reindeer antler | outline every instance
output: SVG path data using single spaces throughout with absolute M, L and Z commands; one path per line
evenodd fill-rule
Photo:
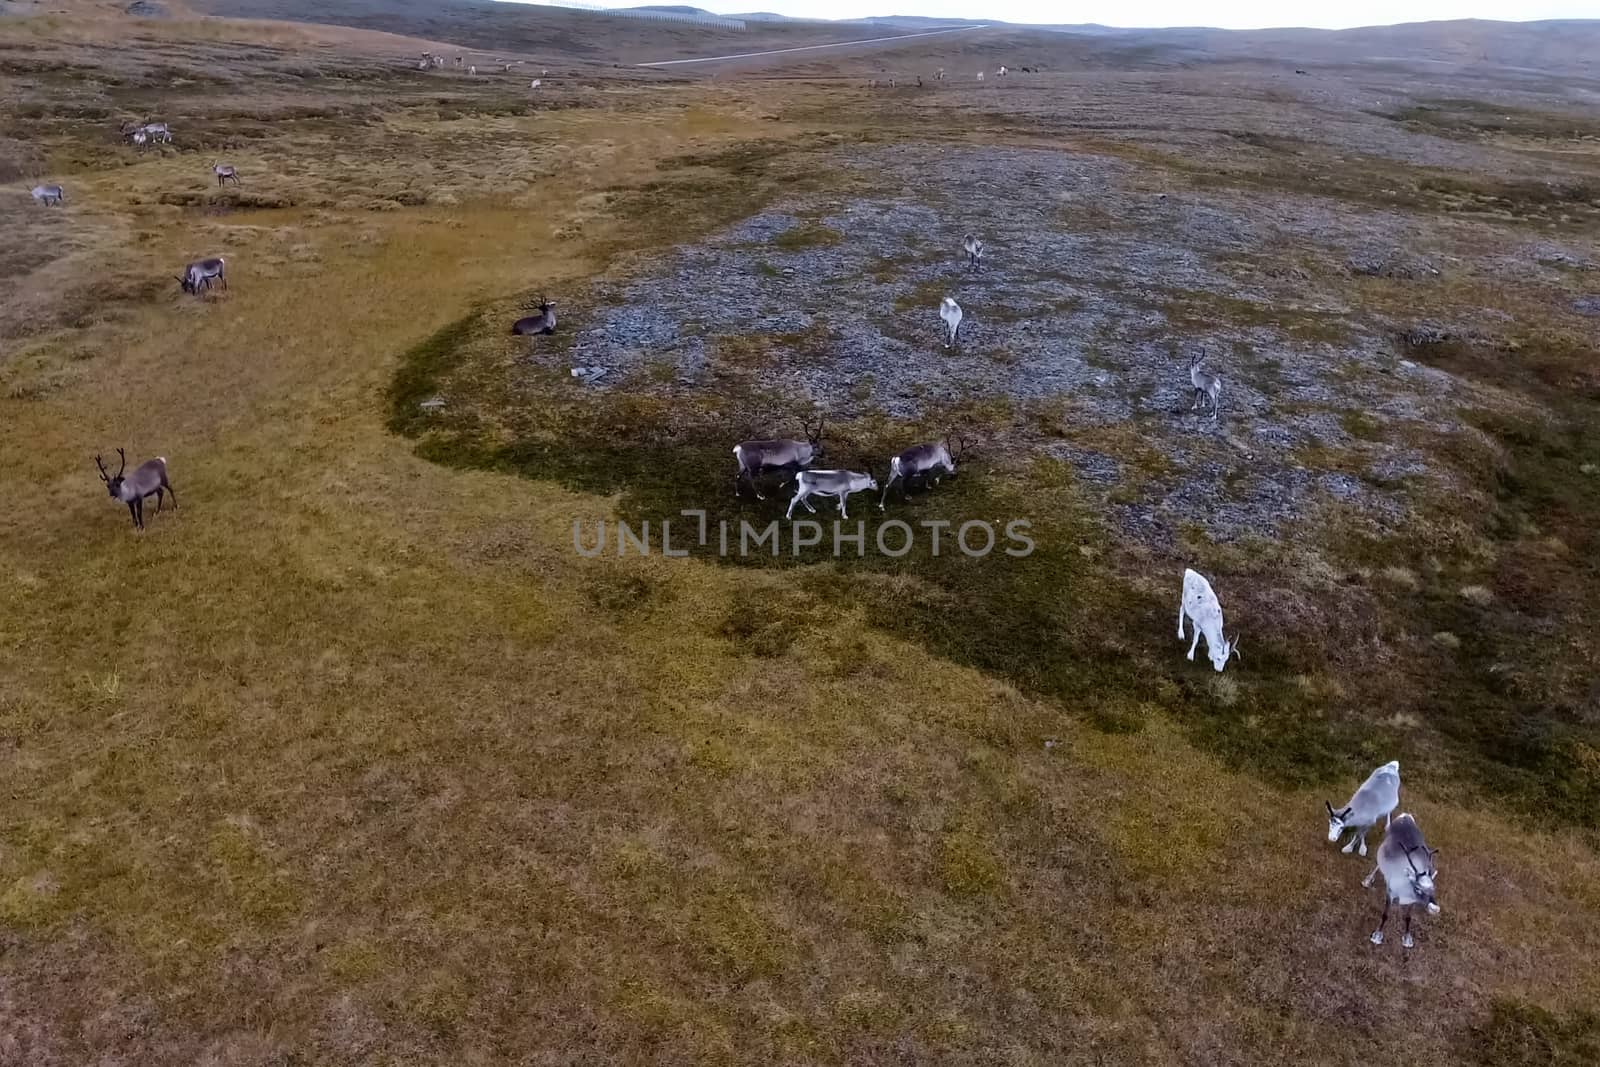
M 121 478 L 125 470 L 126 462 L 124 449 L 119 448 L 117 449 L 119 456 L 120 462 L 118 475 L 116 477 Z
M 110 477 L 107 473 L 101 457 L 98 453 L 94 458 L 103 481 L 109 485 Z

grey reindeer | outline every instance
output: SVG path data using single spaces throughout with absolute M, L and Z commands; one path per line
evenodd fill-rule
M 513 335 L 552 335 L 557 325 L 557 317 L 554 310 L 555 304 L 549 301 L 541 294 L 538 314 L 517 319 L 510 330 Z
M 968 257 L 968 267 L 981 270 L 981 263 L 984 252 L 984 242 L 974 234 L 967 234 L 963 241 L 963 247 Z
M 734 446 L 733 451 L 738 467 L 735 479 L 735 497 L 739 496 L 741 483 L 748 479 L 758 500 L 765 500 L 756 478 L 767 471 L 780 471 L 796 473 L 807 467 L 822 455 L 821 435 L 825 421 L 824 417 L 818 420 L 814 433 L 807 420 L 801 420 L 808 440 L 780 439 L 746 440 Z M 785 478 L 780 488 L 790 480 Z
M 226 290 L 228 285 L 225 275 L 225 260 L 221 256 L 192 262 L 186 266 L 184 272 L 178 279 L 184 292 L 197 295 L 204 289 L 209 290 L 213 280 L 220 281 Z
M 30 194 L 34 200 L 47 206 L 54 205 L 60 205 L 64 199 L 64 188 L 56 183 L 51 185 L 40 185 L 33 188 Z
M 127 503 L 136 531 L 144 531 L 143 501 L 151 495 L 157 496 L 157 512 L 162 510 L 165 494 L 171 494 L 175 510 L 179 507 L 176 494 L 169 481 L 165 457 L 157 457 L 142 464 L 130 475 L 124 476 L 126 465 L 125 450 L 117 448 L 120 461 L 119 471 L 114 477 L 108 473 L 100 455 L 94 456 L 102 481 L 107 485 L 110 496 Z
M 1203 349 L 1190 359 L 1189 375 L 1193 390 L 1193 400 L 1190 411 L 1196 410 L 1204 399 L 1209 407 L 1213 420 L 1218 416 L 1220 394 L 1222 390 L 1222 380 L 1219 375 L 1204 369 L 1206 355 Z
M 958 459 L 965 453 L 966 443 L 963 438 L 954 438 L 958 449 L 953 455 L 947 440 L 913 446 L 890 458 L 890 476 L 884 486 L 879 510 L 885 510 L 890 492 L 897 482 L 901 485 L 902 499 L 906 494 L 912 478 L 922 478 L 925 482 L 930 479 L 937 485 L 943 475 L 956 476 Z
M 786 518 L 791 518 L 796 504 L 803 505 L 813 514 L 817 511 L 811 504 L 808 498 L 813 495 L 835 496 L 838 500 L 842 518 L 848 518 L 845 499 L 852 493 L 878 489 L 878 484 L 872 474 L 842 470 L 802 470 L 795 476 L 796 492 L 787 509 Z
M 1392 761 L 1375 769 L 1350 798 L 1342 809 L 1335 810 L 1331 804 L 1325 801 L 1329 818 L 1328 840 L 1336 843 L 1347 828 L 1356 831 L 1341 850 L 1347 854 L 1359 846 L 1359 855 L 1365 857 L 1368 852 L 1365 837 L 1381 817 L 1387 826 L 1392 825 L 1391 814 L 1398 805 L 1400 784 L 1399 761 Z
M 961 308 L 953 297 L 947 296 L 940 301 L 939 314 L 945 325 L 945 348 L 955 347 L 959 342 L 959 329 L 964 316 Z
M 217 178 L 219 188 L 229 179 L 237 185 L 240 183 L 235 166 L 213 162 L 212 170 Z
M 1439 915 L 1435 883 L 1437 872 L 1435 860 L 1439 850 L 1428 848 L 1414 817 L 1409 813 L 1403 813 L 1393 819 L 1377 854 L 1377 864 L 1362 882 L 1363 887 L 1370 887 L 1378 873 L 1382 873 L 1386 887 L 1384 909 L 1378 926 L 1369 937 L 1373 944 L 1380 945 L 1384 943 L 1384 932 L 1391 904 L 1400 904 L 1404 915 L 1403 947 L 1410 950 L 1415 944 L 1410 930 L 1413 905 L 1423 904 L 1430 915 Z

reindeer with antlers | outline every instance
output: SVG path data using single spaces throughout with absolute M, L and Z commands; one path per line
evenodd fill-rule
M 943 441 L 912 446 L 890 459 L 890 478 L 886 481 L 879 510 L 886 510 L 886 503 L 891 490 L 896 482 L 900 483 L 904 499 L 913 478 L 931 479 L 936 486 L 943 475 L 956 476 L 957 460 L 965 455 L 967 443 L 964 437 L 948 435 Z M 949 446 L 953 440 L 958 450 L 953 455 Z
M 127 503 L 136 531 L 144 531 L 143 501 L 151 495 L 157 496 L 157 512 L 162 510 L 165 494 L 171 494 L 175 510 L 179 504 L 168 477 L 165 457 L 157 457 L 139 466 L 132 474 L 125 477 L 126 460 L 124 449 L 117 448 L 120 464 L 118 473 L 114 476 L 108 474 L 100 455 L 94 457 L 103 482 L 108 486 L 109 495 Z
M 511 334 L 524 336 L 553 334 L 557 324 L 557 317 L 554 309 L 555 303 L 548 301 L 542 293 L 538 305 L 539 311 L 538 315 L 527 316 L 519 319 L 512 325 Z M 532 303 L 525 305 L 525 310 L 532 310 Z
M 808 419 L 801 419 L 808 440 L 782 439 L 750 440 L 737 444 L 733 450 L 738 466 L 735 482 L 735 495 L 738 499 L 741 482 L 748 478 L 758 500 L 765 499 L 756 480 L 761 473 L 774 470 L 797 473 L 822 456 L 821 436 L 826 417 L 819 417 L 815 431 L 812 430 Z M 789 479 L 785 478 L 780 488 L 788 484 Z

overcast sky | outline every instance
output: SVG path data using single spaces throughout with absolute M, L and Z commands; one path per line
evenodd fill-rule
M 770 11 L 791 16 L 825 18 L 856 18 L 872 15 L 919 15 L 933 17 L 989 18 L 1018 23 L 1063 24 L 1090 23 L 1127 27 L 1204 25 L 1231 28 L 1257 28 L 1289 25 L 1331 28 L 1462 18 L 1505 19 L 1600 18 L 1600 0 L 1349 0 L 1316 8 L 1297 8 L 1264 0 L 1224 0 L 1204 6 L 1176 0 L 1087 0 L 1068 4 L 1047 0 L 587 0 L 595 6 L 624 7 L 656 3 L 681 3 L 717 12 Z

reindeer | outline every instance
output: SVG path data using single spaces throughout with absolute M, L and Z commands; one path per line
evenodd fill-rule
M 178 506 L 176 494 L 168 478 L 165 457 L 158 457 L 142 464 L 131 475 L 124 477 L 126 462 L 124 449 L 118 447 L 117 451 L 121 462 L 118 473 L 114 476 L 108 474 L 99 454 L 94 457 L 103 482 L 108 486 L 109 495 L 127 503 L 136 531 L 144 531 L 143 501 L 151 495 L 157 496 L 157 512 L 162 511 L 165 494 L 172 494 L 175 510 Z
M 981 270 L 981 262 L 984 252 L 984 242 L 973 234 L 967 234 L 963 241 L 963 247 L 968 256 L 968 262 L 969 268 L 975 268 Z
M 976 80 L 980 83 L 984 81 L 985 77 L 985 73 L 981 71 L 976 74 Z
M 796 475 L 796 493 L 786 512 L 786 519 L 792 518 L 794 507 L 802 503 L 813 515 L 817 510 L 808 502 L 811 495 L 830 495 L 838 498 L 842 518 L 847 518 L 846 499 L 851 493 L 878 489 L 878 484 L 872 474 L 839 470 L 801 470 Z
M 1193 389 L 1193 402 L 1190 410 L 1194 411 L 1201 403 L 1202 399 L 1207 400 L 1213 420 L 1218 416 L 1218 403 L 1222 386 L 1222 377 L 1202 368 L 1206 358 L 1203 348 L 1199 354 L 1191 358 L 1189 374 Z
M 62 186 L 55 184 L 53 185 L 40 185 L 33 188 L 30 195 L 36 201 L 47 206 L 54 205 L 60 205 L 64 199 L 64 190 Z
M 178 279 L 184 292 L 198 295 L 202 287 L 209 291 L 213 280 L 222 282 L 224 289 L 229 288 L 225 276 L 225 261 L 221 256 L 193 262 L 187 265 L 183 274 Z
M 1005 65 L 1001 65 L 996 72 L 998 77 L 1005 77 L 1008 73 L 1008 69 Z
M 151 141 L 170 144 L 172 140 L 172 135 L 169 126 L 164 123 L 146 123 L 135 131 L 144 133 L 147 139 Z
M 147 134 L 142 130 L 135 130 L 129 135 L 131 143 L 137 148 L 142 151 L 145 147 L 149 139 Z
M 941 302 L 939 309 L 939 316 L 944 321 L 947 335 L 945 343 L 945 348 L 950 348 L 958 344 L 958 331 L 963 318 L 962 309 L 952 297 L 946 296 Z
M 1382 873 L 1386 886 L 1384 909 L 1378 926 L 1369 937 L 1374 945 L 1382 945 L 1391 903 L 1401 904 L 1405 920 L 1402 947 L 1409 949 L 1415 946 L 1410 930 L 1413 905 L 1422 903 L 1430 915 L 1437 915 L 1441 910 L 1436 900 L 1435 880 L 1437 876 L 1435 860 L 1439 850 L 1428 848 L 1414 817 L 1409 813 L 1402 813 L 1393 819 L 1378 850 L 1376 865 L 1362 882 L 1363 887 L 1370 887 L 1378 873 Z
M 553 334 L 557 324 L 557 317 L 554 310 L 555 304 L 541 295 L 539 303 L 539 314 L 518 319 L 511 328 L 511 334 L 524 336 Z M 532 304 L 527 306 L 531 310 Z
M 541 87 L 541 79 L 533 79 L 530 83 L 530 90 L 537 89 Z
M 469 65 L 467 69 L 467 73 L 472 76 L 475 76 L 477 72 L 475 65 Z
M 936 75 L 936 80 L 941 81 L 945 79 L 945 68 L 939 68 Z
M 1178 616 L 1178 636 L 1181 641 L 1185 637 L 1184 620 L 1186 615 L 1193 622 L 1194 636 L 1186 658 L 1193 662 L 1198 642 L 1203 632 L 1208 646 L 1208 653 L 1215 670 L 1222 673 L 1231 656 L 1239 654 L 1237 634 L 1231 642 L 1224 635 L 1222 608 L 1208 579 L 1191 569 L 1185 569 Z
M 914 445 L 890 459 L 890 477 L 885 484 L 879 510 L 886 510 L 886 503 L 891 490 L 898 481 L 901 485 L 903 498 L 907 492 L 912 478 L 932 479 L 935 486 L 939 482 L 942 472 L 953 478 L 956 474 L 956 460 L 965 454 L 966 443 L 964 439 L 956 438 L 958 451 L 952 456 L 948 438 L 944 441 Z
M 239 182 L 235 166 L 214 162 L 211 169 L 217 177 L 219 188 L 228 180 L 232 180 L 237 186 Z
M 1325 802 L 1329 818 L 1329 842 L 1337 842 L 1344 830 L 1352 828 L 1357 831 L 1341 851 L 1348 854 L 1359 845 L 1359 856 L 1367 856 L 1366 835 L 1380 817 L 1384 818 L 1387 828 L 1390 824 L 1390 815 L 1398 804 L 1400 781 L 1398 761 L 1391 761 L 1373 771 L 1351 797 L 1342 810 L 1335 811 L 1330 802 Z
M 431 65 L 436 69 L 442 69 L 445 65 L 445 60 L 443 56 L 439 55 L 433 55 L 431 58 Z
M 807 441 L 787 439 L 749 440 L 737 444 L 733 450 L 738 467 L 735 480 L 735 497 L 739 497 L 741 481 L 748 479 L 759 501 L 766 499 L 759 491 L 757 476 L 767 471 L 776 470 L 795 472 L 807 467 L 823 454 L 821 439 L 825 418 L 820 418 L 814 433 L 807 420 L 801 420 L 807 436 Z M 786 477 L 780 488 L 789 481 Z

